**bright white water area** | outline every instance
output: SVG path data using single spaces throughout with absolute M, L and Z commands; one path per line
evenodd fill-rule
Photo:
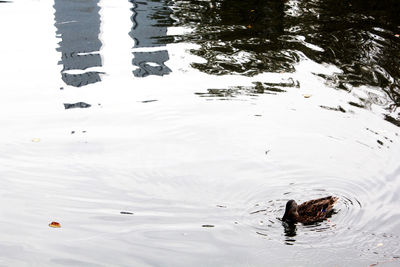
M 83 55 L 100 54 L 101 64 L 89 68 L 62 70 L 62 53 L 58 51 L 63 35 L 56 32 L 60 23 L 69 24 L 75 21 L 55 21 L 54 1 L 26 0 L 0 4 L 0 266 L 365 266 L 379 262 L 384 266 L 395 266 L 400 255 L 399 207 L 400 179 L 400 129 L 382 118 L 381 106 L 372 104 L 369 110 L 348 105 L 348 101 L 375 89 L 367 86 L 355 88 L 352 93 L 332 89 L 318 74 L 333 75 L 342 71 L 333 65 L 315 63 L 299 52 L 300 59 L 292 73 L 262 73 L 252 77 L 235 74 L 222 76 L 207 74 L 192 67 L 192 63 L 205 61 L 189 51 L 197 49 L 198 44 L 182 42 L 150 47 L 137 47 L 129 34 L 132 27 L 132 2 L 99 0 L 100 35 L 101 48 L 97 51 L 75 51 Z M 287 200 L 295 198 L 297 202 L 332 194 L 340 198 L 335 212 L 330 219 L 313 226 L 297 225 L 295 235 L 286 233 L 280 218 Z M 132 72 L 138 67 L 131 65 L 135 52 L 162 51 L 168 51 L 169 59 L 164 63 L 172 72 L 162 76 L 135 77 Z M 276 94 L 241 93 L 254 86 L 254 82 L 299 84 Z M 62 73 L 77 75 L 89 72 L 99 73 L 100 81 L 79 87 L 68 85 L 62 79 Z M 231 89 L 234 96 L 214 97 L 207 94 L 212 88 Z M 190 28 L 170 27 L 166 34 L 177 35 L 190 32 Z M 88 103 L 92 107 L 66 109 L 64 103 Z M 60 222 L 61 228 L 51 228 L 47 225 L 53 221 Z M 346 113 L 320 107 L 344 107 Z

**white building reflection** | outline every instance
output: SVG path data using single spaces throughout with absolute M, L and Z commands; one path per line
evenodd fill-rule
M 167 5 L 165 0 L 149 0 L 145 1 L 129 0 L 133 5 L 132 10 L 133 14 L 131 18 L 133 25 L 129 35 L 135 40 L 135 48 L 159 48 L 161 49 L 156 51 L 153 49 L 148 52 L 133 52 L 134 57 L 131 63 L 138 68 L 133 71 L 133 74 L 137 77 L 145 77 L 149 75 L 155 75 L 162 76 L 170 73 L 172 71 L 165 64 L 169 59 L 168 51 L 161 48 L 165 46 L 164 42 L 167 35 L 167 27 L 171 25 L 172 22 L 170 18 L 172 11 Z
M 81 0 L 77 1 L 63 0 L 54 0 L 55 17 L 57 32 L 57 37 L 61 39 L 57 51 L 61 52 L 62 56 L 59 64 L 63 66 L 62 73 L 62 79 L 67 85 L 79 87 L 95 83 L 101 81 L 100 72 L 89 69 L 102 66 L 102 60 L 99 51 L 102 45 L 99 38 L 100 30 L 99 0 Z

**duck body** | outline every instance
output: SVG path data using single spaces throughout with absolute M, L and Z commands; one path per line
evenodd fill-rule
M 289 200 L 286 205 L 285 213 L 282 220 L 289 223 L 293 223 L 300 222 L 304 224 L 308 224 L 325 219 L 329 215 L 330 215 L 333 209 L 333 205 L 337 202 L 338 198 L 331 196 L 326 197 L 307 201 L 298 206 L 295 200 Z

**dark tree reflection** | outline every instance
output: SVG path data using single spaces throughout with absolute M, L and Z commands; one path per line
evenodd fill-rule
M 335 88 L 350 91 L 352 87 L 366 85 L 374 88 L 380 93 L 384 93 L 384 98 L 375 94 L 360 99 L 359 103 L 352 103 L 358 107 L 367 107 L 371 104 L 379 104 L 392 111 L 400 105 L 400 70 L 399 66 L 400 52 L 400 3 L 396 0 L 321 0 L 308 1 L 288 0 L 251 0 L 247 1 L 229 0 L 188 1 L 177 0 L 171 2 L 174 12 L 173 16 L 176 20 L 176 25 L 192 28 L 191 34 L 175 37 L 177 41 L 187 41 L 199 44 L 200 48 L 191 52 L 205 59 L 205 63 L 194 63 L 193 67 L 210 74 L 221 75 L 234 73 L 251 76 L 264 72 L 289 72 L 294 70 L 294 66 L 303 54 L 315 62 L 333 64 L 344 72 L 333 77 L 322 76 Z
M 306 11 L 302 17 L 291 18 L 291 25 L 298 24 L 304 15 L 311 23 L 302 27 L 299 32 L 311 43 L 321 47 L 324 52 L 304 51 L 307 56 L 316 61 L 334 64 L 344 71 L 337 78 L 337 87 L 342 89 L 349 90 L 350 86 L 357 86 L 366 85 L 379 87 L 386 92 L 390 102 L 397 108 L 400 104 L 399 92 L 400 72 L 398 67 L 399 57 L 400 40 L 396 35 L 400 22 L 398 15 L 400 10 L 398 2 L 392 1 L 362 1 L 358 0 L 344 1 L 325 0 L 317 2 L 313 10 L 308 3 L 304 3 L 302 9 Z M 376 102 L 373 97 L 361 100 L 366 105 L 368 101 Z
M 223 1 L 194 1 L 190 2 L 176 1 L 177 8 L 176 15 L 180 24 L 194 28 L 194 32 L 190 35 L 184 37 L 184 41 L 191 41 L 201 44 L 201 48 L 191 52 L 206 59 L 206 63 L 192 65 L 204 72 L 212 74 L 223 74 L 238 73 L 246 75 L 253 75 L 267 71 L 291 71 L 293 62 L 297 62 L 297 56 L 290 51 L 281 49 L 284 44 L 279 38 L 284 32 L 283 20 L 284 14 L 284 2 L 277 0 L 262 1 L 256 0 L 245 1 L 227 0 Z

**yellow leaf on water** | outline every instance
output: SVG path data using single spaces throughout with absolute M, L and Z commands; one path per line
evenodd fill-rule
M 56 222 L 54 221 L 50 223 L 49 226 L 50 227 L 56 228 L 60 228 L 61 226 L 59 222 Z
M 40 142 L 40 138 L 33 138 L 32 141 L 33 142 L 37 143 Z
M 378 242 L 377 247 L 383 246 L 383 243 L 379 243 Z

